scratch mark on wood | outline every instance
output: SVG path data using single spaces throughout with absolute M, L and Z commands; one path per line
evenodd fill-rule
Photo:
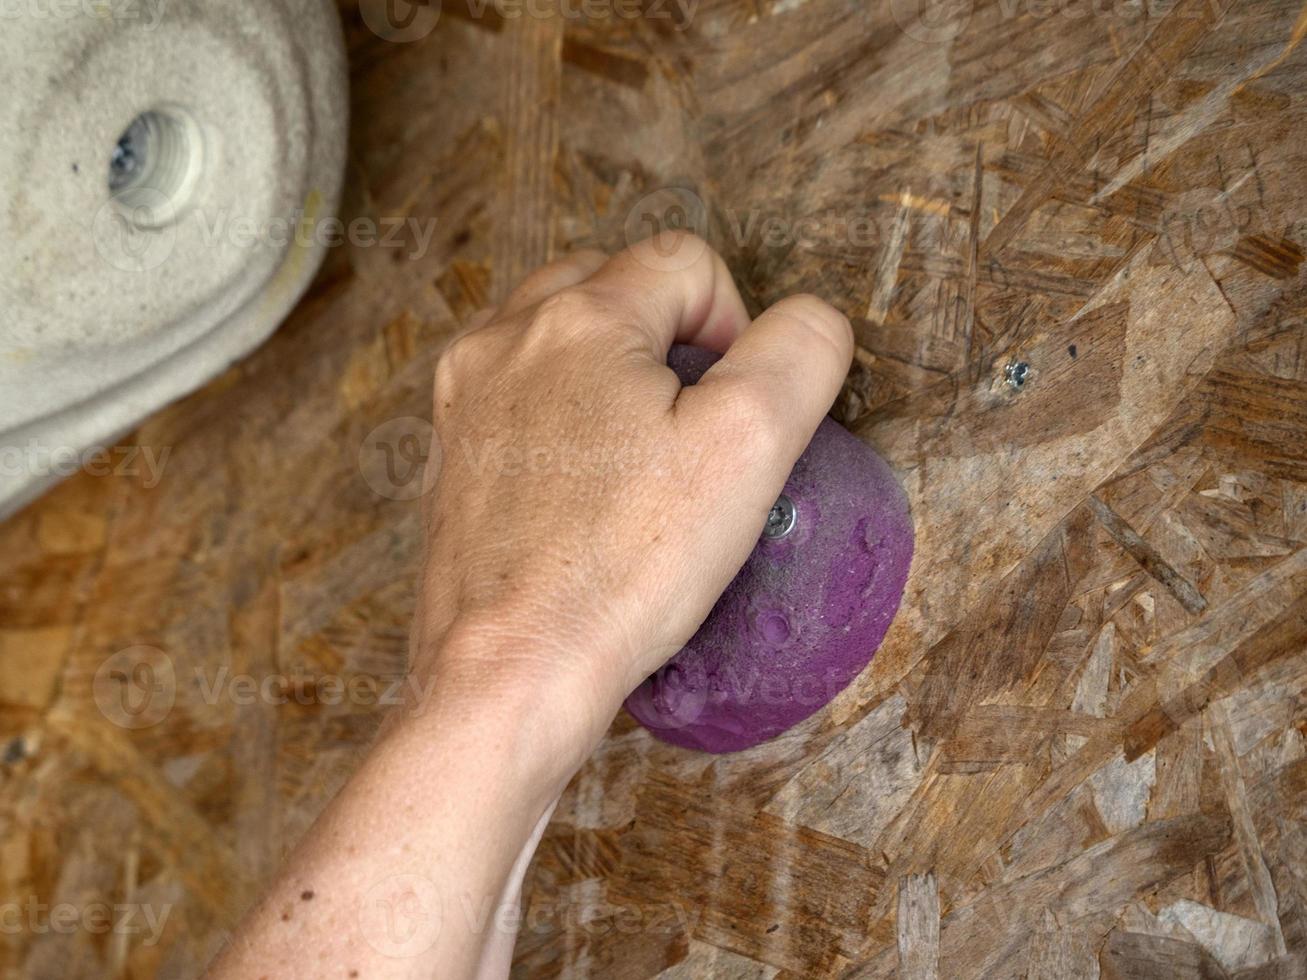
M 1097 497 L 1092 494 L 1088 499 L 1089 506 L 1105 530 L 1152 576 L 1170 591 L 1188 612 L 1198 614 L 1207 608 L 1207 601 L 1195 586 L 1181 575 L 1141 536 L 1123 519 Z

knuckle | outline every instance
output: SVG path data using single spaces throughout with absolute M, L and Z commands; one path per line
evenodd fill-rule
M 726 426 L 723 433 L 729 443 L 748 456 L 769 455 L 776 451 L 783 441 L 775 400 L 761 385 L 738 383 L 731 387 L 726 400 Z
M 437 390 L 447 392 L 454 387 L 474 368 L 481 343 L 476 332 L 471 332 L 456 337 L 451 340 L 437 358 L 435 369 L 435 381 Z
M 641 258 L 645 253 L 656 252 L 659 257 L 665 257 L 670 255 L 687 256 L 696 258 L 704 254 L 715 255 L 708 242 L 699 235 L 691 231 L 680 229 L 665 229 L 633 245 L 631 251 L 637 258 Z
M 524 304 L 532 297 L 549 288 L 552 284 L 557 273 L 556 265 L 549 265 L 534 270 L 529 273 L 517 283 L 510 293 L 508 299 L 510 305 L 515 301 Z
M 700 236 L 692 231 L 679 229 L 667 231 L 668 240 L 674 247 L 690 250 L 705 250 L 709 247 L 707 242 Z
M 438 357 L 437 363 L 455 369 L 464 367 L 471 358 L 473 353 L 473 334 L 463 334 L 452 339 Z
M 537 303 L 546 301 L 550 296 L 565 290 L 575 288 L 586 280 L 604 262 L 601 254 L 586 250 L 569 254 L 538 269 L 526 278 L 516 292 L 524 305 L 528 302 Z
M 574 267 L 587 268 L 602 264 L 608 260 L 609 256 L 601 250 L 592 248 L 583 248 L 571 252 L 563 261 Z
M 546 324 L 551 330 L 558 328 L 573 328 L 584 324 L 593 316 L 596 306 L 592 297 L 581 287 L 567 287 L 542 300 L 538 307 L 532 325 Z
M 853 333 L 851 323 L 843 313 L 824 300 L 812 294 L 800 293 L 786 298 L 778 302 L 773 309 L 776 313 L 785 317 L 797 327 L 834 346 L 841 356 L 851 356 L 853 344 Z
M 499 315 L 499 307 L 491 306 L 479 310 L 466 319 L 463 330 L 459 333 L 464 334 L 473 332 L 487 325 Z

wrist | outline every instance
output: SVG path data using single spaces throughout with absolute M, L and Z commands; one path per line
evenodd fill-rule
M 542 637 L 524 636 L 461 621 L 434 640 L 412 650 L 406 702 L 387 725 L 397 731 L 411 732 L 422 739 L 457 740 L 500 758 L 522 788 L 539 791 L 550 799 L 556 797 L 598 742 L 620 706 L 621 693 L 601 693 L 598 686 L 573 666 L 582 659 L 559 649 Z

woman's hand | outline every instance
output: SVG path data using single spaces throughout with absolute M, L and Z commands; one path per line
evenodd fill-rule
M 464 704 L 512 705 L 555 755 L 574 769 L 590 751 L 627 693 L 688 641 L 753 548 L 785 479 L 838 392 L 852 356 L 852 333 L 847 318 L 818 298 L 797 295 L 779 302 L 752 323 L 724 263 L 704 242 L 691 236 L 663 234 L 610 259 L 596 252 L 579 253 L 533 273 L 499 308 L 480 314 L 439 358 L 434 389 L 436 483 L 428 498 L 430 543 L 415 633 L 414 670 L 438 687 L 457 689 Z M 664 360 L 673 341 L 727 352 L 696 386 L 683 390 Z
M 420 698 L 391 714 L 381 739 L 313 828 L 213 967 L 213 976 L 503 977 L 511 958 L 522 877 L 557 796 L 599 738 L 627 693 L 690 638 L 752 549 L 785 479 L 834 398 L 852 357 L 850 324 L 829 305 L 808 296 L 783 300 L 752 323 L 721 259 L 693 236 L 663 235 L 612 258 L 581 253 L 534 273 L 500 308 L 481 315 L 441 356 L 435 378 L 434 492 L 428 494 L 428 551 L 414 627 L 411 668 Z M 664 360 L 673 341 L 727 352 L 696 385 L 683 390 Z

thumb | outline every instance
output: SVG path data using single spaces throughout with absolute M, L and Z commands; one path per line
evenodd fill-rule
M 814 296 L 801 294 L 785 298 L 766 310 L 736 338 L 723 357 L 710 368 L 696 385 L 681 392 L 679 410 L 700 416 L 698 421 L 710 427 L 717 423 L 734 427 L 742 420 L 764 450 L 757 462 L 763 465 L 779 488 L 830 408 L 850 367 L 854 345 L 852 329 L 847 318 L 831 305 Z

